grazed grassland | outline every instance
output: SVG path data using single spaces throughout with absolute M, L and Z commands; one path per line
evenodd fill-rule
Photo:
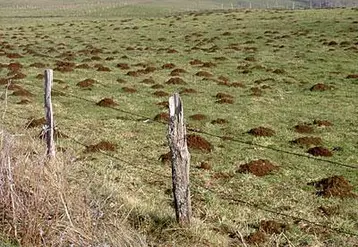
M 36 137 L 39 132 L 41 123 L 33 128 L 25 128 L 29 120 L 42 118 L 42 76 L 44 68 L 53 68 L 55 81 L 53 99 L 57 129 L 70 137 L 57 139 L 58 146 L 73 157 L 74 163 L 84 165 L 83 173 L 89 178 L 94 174 L 101 176 L 112 190 L 110 198 L 105 201 L 104 210 L 121 209 L 128 214 L 126 221 L 144 235 L 150 246 L 240 246 L 246 244 L 265 246 L 357 246 L 358 240 L 357 173 L 358 71 L 357 67 L 358 43 L 357 11 L 352 9 L 275 11 L 253 10 L 187 13 L 158 17 L 148 12 L 145 18 L 91 18 L 87 16 L 62 18 L 4 19 L 0 27 L 0 76 L 2 99 L 7 102 L 7 110 L 1 124 L 11 131 Z M 172 204 L 170 166 L 163 155 L 168 152 L 165 123 L 167 110 L 165 103 L 172 92 L 181 92 L 188 127 L 213 135 L 198 134 L 212 144 L 209 151 L 191 148 L 192 159 L 191 168 L 193 219 L 191 228 L 183 229 L 176 224 Z M 322 191 L 309 184 L 335 175 L 343 176 L 334 181 L 341 193 Z M 262 208 L 301 218 L 357 235 L 346 234 L 314 225 L 302 220 L 262 210 Z M 249 172 L 266 169 L 269 160 L 275 168 L 266 176 L 256 176 Z M 92 188 L 92 194 L 102 196 L 101 188 Z M 259 167 L 251 166 L 257 159 L 264 159 Z M 101 150 L 110 156 L 95 151 L 102 140 Z M 311 149 L 318 146 L 326 149 Z

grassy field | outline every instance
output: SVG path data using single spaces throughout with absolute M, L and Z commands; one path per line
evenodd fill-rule
M 54 89 L 53 102 L 57 129 L 70 137 L 57 139 L 58 147 L 70 161 L 68 166 L 76 168 L 69 182 L 74 185 L 84 183 L 89 193 L 101 203 L 103 225 L 121 222 L 130 229 L 134 229 L 151 246 L 243 246 L 247 245 L 270 246 L 358 246 L 358 200 L 353 194 L 358 194 L 357 168 L 358 72 L 357 66 L 358 38 L 357 10 L 351 9 L 309 10 L 260 10 L 208 11 L 170 15 L 167 7 L 151 5 L 144 7 L 125 5 L 98 10 L 95 14 L 75 8 L 70 17 L 37 17 L 61 12 L 38 9 L 0 9 L 8 18 L 0 19 L 0 70 L 2 127 L 17 134 L 16 139 L 35 138 L 36 148 L 41 144 L 36 139 L 42 127 L 29 120 L 43 117 L 43 72 L 46 67 L 54 69 Z M 205 151 L 191 148 L 191 180 L 193 219 L 190 227 L 182 228 L 175 223 L 171 189 L 171 171 L 169 163 L 160 158 L 169 151 L 166 137 L 167 131 L 166 120 L 167 109 L 165 103 L 173 92 L 181 92 L 187 126 L 202 133 L 195 133 L 211 143 L 212 151 Z M 278 167 L 265 176 L 241 173 L 239 166 L 259 159 L 268 160 Z M 334 176 L 344 176 L 335 182 L 335 191 L 317 194 L 317 188 L 308 184 Z M 103 231 L 98 232 L 96 246 L 124 246 L 119 240 L 106 236 Z M 332 155 L 328 157 L 316 156 L 306 153 L 316 145 L 327 149 L 313 154 Z M 94 145 L 106 141 L 101 152 L 94 152 Z M 105 97 L 111 108 L 96 105 Z M 33 16 L 33 18 L 11 18 L 15 16 Z M 338 190 L 340 196 L 329 196 Z M 260 131 L 252 130 L 259 127 L 266 127 Z M 252 166 L 253 170 L 266 168 Z M 91 183 L 93 176 L 99 182 Z M 317 222 L 319 227 L 306 221 Z

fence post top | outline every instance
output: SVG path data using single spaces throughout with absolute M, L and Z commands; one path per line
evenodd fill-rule
M 169 113 L 171 118 L 177 114 L 179 114 L 182 110 L 182 104 L 180 96 L 178 93 L 174 93 L 169 99 Z

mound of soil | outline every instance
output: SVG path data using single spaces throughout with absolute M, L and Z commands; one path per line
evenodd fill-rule
M 156 105 L 160 106 L 164 108 L 169 108 L 169 102 L 167 101 L 164 101 L 156 103 Z
M 187 71 L 183 69 L 179 68 L 172 70 L 170 74 L 172 76 L 180 76 L 181 73 L 187 73 Z
M 261 231 L 258 231 L 254 232 L 244 238 L 246 242 L 247 243 L 251 245 L 255 245 L 259 246 L 259 245 L 264 243 L 269 240 L 268 239 L 267 235 L 263 232 Z
M 160 155 L 159 160 L 164 164 L 170 164 L 172 159 L 172 155 L 170 150 L 169 152 L 164 154 Z
M 225 99 L 223 98 L 229 99 L 233 99 L 234 97 L 232 95 L 224 93 L 217 93 L 215 97 L 218 99 Z
M 358 79 L 358 74 L 351 74 L 346 77 L 348 79 Z
M 21 99 L 20 101 L 15 104 L 17 104 L 24 105 L 29 104 L 32 102 L 30 100 L 26 99 Z
M 323 91 L 332 90 L 333 88 L 332 86 L 328 86 L 328 85 L 321 83 L 320 83 L 313 85 L 310 89 L 310 91 Z
M 128 87 L 122 87 L 123 92 L 130 93 L 135 93 L 138 91 L 134 88 Z
M 201 65 L 204 63 L 200 60 L 196 59 L 193 60 L 188 63 L 191 65 Z
M 129 71 L 129 73 L 128 71 L 126 75 L 134 77 L 138 77 L 140 74 L 136 71 Z
M 17 90 L 12 93 L 12 95 L 16 96 L 31 97 L 33 96 L 33 94 L 27 90 L 25 89 L 19 89 Z
M 223 98 L 218 100 L 214 103 L 223 104 L 233 104 L 234 103 L 233 99 L 225 98 Z
M 102 66 L 98 66 L 97 69 L 97 71 L 105 72 L 109 72 L 112 70 L 108 67 Z
M 189 94 L 196 93 L 198 92 L 194 89 L 190 88 L 183 88 L 180 92 L 180 94 Z
M 245 85 L 241 82 L 234 82 L 232 83 L 228 86 L 235 87 L 245 88 Z
M 127 82 L 123 79 L 119 78 L 116 80 L 118 83 L 125 83 Z
M 277 165 L 272 164 L 269 160 L 259 159 L 260 160 L 256 160 L 250 161 L 251 162 L 239 166 L 237 170 L 237 172 L 242 173 L 251 173 L 255 175 L 260 177 L 263 176 L 270 174 L 272 171 L 277 170 L 279 169 Z
M 194 149 L 200 150 L 206 152 L 211 152 L 213 149 L 213 145 L 205 139 L 203 137 L 193 134 L 189 134 L 191 135 L 187 135 L 187 143 L 189 148 Z
M 25 124 L 27 125 L 25 125 L 27 129 L 30 128 L 34 128 L 40 126 L 42 126 L 46 124 L 46 121 L 44 117 L 37 119 L 30 119 L 28 123 Z
M 318 147 L 314 147 L 309 149 L 307 152 L 308 153 L 314 156 L 320 156 L 329 157 L 333 156 L 333 153 L 329 150 L 326 148 L 319 146 Z
M 193 120 L 198 120 L 199 121 L 207 119 L 207 116 L 203 114 L 195 114 L 188 117 Z
M 184 80 L 179 77 L 174 77 L 170 79 L 166 82 L 166 84 L 171 85 L 185 85 L 186 83 Z
M 47 66 L 45 64 L 37 62 L 38 63 L 33 63 L 29 65 L 29 67 L 40 68 L 44 68 Z
M 87 146 L 84 152 L 87 153 L 93 152 L 108 151 L 115 151 L 116 149 L 116 145 L 106 141 L 102 141 L 97 144 Z
M 204 77 L 208 78 L 206 77 L 211 77 L 214 75 L 209 72 L 205 71 L 200 71 L 195 74 L 197 76 Z
M 261 136 L 270 137 L 275 135 L 275 131 L 269 128 L 263 127 L 260 126 L 260 127 L 255 128 L 251 129 L 246 133 L 248 133 L 255 136 Z
M 145 78 L 147 79 L 143 79 L 140 83 L 147 84 L 155 84 L 155 81 L 151 78 Z
M 131 68 L 130 67 L 127 63 L 118 63 L 116 66 L 121 69 L 123 70 L 127 70 Z
M 252 93 L 250 94 L 253 96 L 262 96 L 263 92 L 260 88 L 256 87 L 253 87 L 251 88 L 250 89 Z
M 11 78 L 11 79 L 18 80 L 26 78 L 27 75 L 23 73 L 19 72 L 17 73 L 15 73 Z
M 299 124 L 295 126 L 294 127 L 295 131 L 299 133 L 313 133 L 314 131 L 313 127 L 307 124 Z
M 288 226 L 286 224 L 277 222 L 272 220 L 266 220 L 268 221 L 262 220 L 259 225 L 259 231 L 260 231 L 264 232 L 268 234 L 279 234 L 287 230 L 288 230 Z
M 334 125 L 329 121 L 327 120 L 315 120 L 314 119 L 313 124 L 320 126 L 318 127 L 326 127 Z
M 319 191 L 318 190 L 317 195 L 325 197 L 335 197 L 346 198 L 353 197 L 358 198 L 358 196 L 352 192 L 353 188 L 353 186 L 342 176 L 338 176 L 336 175 L 331 177 L 320 180 L 320 181 L 308 183 L 308 185 L 312 185 L 316 187 Z
M 160 113 L 156 115 L 153 119 L 156 121 L 158 121 L 169 122 L 170 118 L 169 113 L 163 113 L 165 112 L 161 113 Z
M 109 98 L 105 98 L 96 103 L 96 105 L 103 107 L 111 107 L 119 105 L 117 103 L 112 100 L 114 99 Z
M 164 85 L 160 84 L 155 84 L 150 87 L 153 89 L 163 89 L 164 87 Z
M 77 65 L 76 68 L 81 69 L 90 69 L 91 68 L 88 64 L 84 63 L 83 64 Z
M 216 119 L 211 121 L 211 124 L 227 124 L 228 122 L 228 120 L 220 118 L 218 118 Z
M 78 83 L 76 85 L 82 88 L 85 88 L 92 87 L 94 83 L 95 83 L 97 82 L 93 79 L 86 79 L 82 81 L 81 81 Z
M 157 91 L 153 93 L 154 96 L 159 97 L 165 97 L 169 96 L 169 93 L 167 93 L 163 91 Z
M 21 69 L 22 68 L 24 67 L 19 63 L 15 62 L 17 63 L 12 63 L 8 64 L 7 68 L 11 71 L 17 71 Z
M 162 65 L 162 67 L 160 68 L 165 69 L 172 69 L 176 67 L 175 64 L 171 63 L 169 63 Z
M 313 146 L 317 146 L 322 144 L 322 139 L 319 137 L 300 137 L 302 138 L 298 138 L 290 142 L 301 146 L 308 146 L 306 147 Z
M 198 167 L 199 169 L 210 170 L 212 169 L 212 166 L 207 162 L 201 162 L 199 166 Z

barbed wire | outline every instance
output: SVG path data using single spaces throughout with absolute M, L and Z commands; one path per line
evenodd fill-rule
M 231 196 L 228 194 L 223 192 L 219 192 L 212 189 L 204 186 L 195 181 L 191 181 L 191 185 L 195 185 L 196 187 L 212 193 L 214 194 L 223 200 L 243 205 L 247 207 L 281 216 L 284 217 L 290 218 L 296 221 L 302 221 L 312 225 L 336 232 L 340 234 L 344 234 L 352 236 L 357 236 L 358 238 L 358 233 L 347 231 L 340 228 L 336 228 L 325 224 L 319 223 L 300 217 L 280 212 L 268 207 L 261 206 L 261 205 Z M 151 169 L 146 168 L 136 165 L 131 162 L 112 154 L 108 153 L 104 151 L 100 151 L 99 153 L 104 156 L 108 157 L 121 162 L 133 168 L 141 170 L 149 173 L 161 179 L 166 178 L 171 180 L 171 176 L 158 172 L 156 172 Z M 69 136 L 67 138 L 74 143 L 87 148 L 89 146 Z M 158 160 L 144 156 L 148 161 L 158 162 Z M 12 113 L 9 114 L 16 116 L 20 118 L 27 119 L 23 117 Z M 91 103 L 92 101 L 87 100 Z M 138 116 L 142 116 L 137 114 L 136 114 Z

